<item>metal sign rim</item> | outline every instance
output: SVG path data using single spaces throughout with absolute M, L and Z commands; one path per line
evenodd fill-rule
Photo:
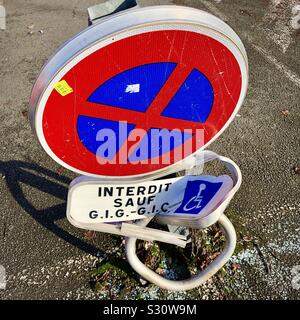
M 200 152 L 222 134 L 232 121 L 241 106 L 247 92 L 248 78 L 248 65 L 246 53 L 242 43 L 233 30 L 221 20 L 205 12 L 195 9 L 185 7 L 171 6 L 156 6 L 136 9 L 121 13 L 117 15 L 102 20 L 91 27 L 84 30 L 64 45 L 51 57 L 42 70 L 33 89 L 30 101 L 30 119 L 32 127 L 46 153 L 59 164 L 74 172 L 88 176 L 105 180 L 118 181 L 147 180 L 166 175 L 179 169 L 183 162 L 188 160 L 196 154 Z M 239 99 L 237 103 L 234 111 L 222 129 L 206 144 L 192 154 L 178 162 L 155 171 L 135 175 L 121 176 L 105 176 L 82 171 L 69 165 L 56 156 L 47 143 L 44 137 L 42 127 L 42 117 L 46 102 L 53 88 L 53 84 L 80 61 L 93 52 L 108 45 L 112 37 L 121 36 L 118 40 L 125 39 L 128 32 L 133 29 L 137 31 L 146 26 L 174 24 L 183 23 L 185 27 L 189 25 L 196 25 L 202 34 L 212 37 L 226 46 L 234 55 L 241 69 L 242 81 L 242 86 Z M 98 40 L 89 44 L 85 43 L 91 32 L 98 34 Z M 58 60 L 64 57 L 65 62 L 59 67 Z M 115 24 L 114 29 L 110 29 L 112 24 Z M 136 21 L 137 15 L 140 21 Z M 223 28 L 222 33 L 219 28 Z M 183 28 L 180 30 L 189 30 Z M 77 42 L 81 43 L 79 47 Z M 103 35 L 99 38 L 99 34 Z

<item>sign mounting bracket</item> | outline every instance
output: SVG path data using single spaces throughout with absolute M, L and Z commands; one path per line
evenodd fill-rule
M 87 9 L 88 10 L 89 20 L 89 25 L 93 24 L 102 18 L 119 12 L 122 11 L 134 8 L 139 7 L 139 6 L 136 0 L 110 0 L 103 3 L 92 6 Z

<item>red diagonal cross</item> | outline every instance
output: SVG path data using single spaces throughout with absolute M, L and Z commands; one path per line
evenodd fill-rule
M 186 129 L 203 129 L 203 124 L 197 122 L 172 118 L 163 116 L 161 114 L 166 107 L 174 97 L 192 71 L 193 69 L 185 66 L 177 65 L 176 67 L 148 108 L 145 112 L 140 112 L 128 109 L 119 108 L 91 102 L 87 101 L 82 103 L 79 108 L 79 115 L 83 115 L 96 118 L 100 118 L 115 121 L 125 121 L 132 124 L 135 124 L 137 129 L 138 128 L 145 130 L 145 135 L 149 129 L 153 128 L 173 130 L 176 129 L 183 132 Z M 134 129 L 129 134 L 127 142 L 122 145 L 115 157 L 117 157 L 124 152 L 128 151 L 132 145 L 136 144 L 136 141 L 128 141 L 133 134 L 134 136 Z

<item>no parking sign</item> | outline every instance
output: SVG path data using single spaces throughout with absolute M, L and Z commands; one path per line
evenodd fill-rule
M 162 172 L 167 172 L 172 166 L 205 147 L 219 135 L 233 119 L 245 96 L 247 85 L 247 60 L 244 48 L 237 35 L 227 25 L 217 18 L 199 10 L 181 7 L 162 6 L 135 9 L 106 18 L 82 32 L 60 48 L 44 67 L 33 89 L 31 100 L 31 122 L 42 145 L 48 154 L 60 164 L 76 172 L 88 175 L 109 177 L 117 180 L 146 176 L 150 177 Z M 172 137 L 167 145 L 163 143 L 165 137 Z M 182 157 L 177 157 L 178 150 Z M 199 130 L 203 136 L 198 135 Z
M 241 185 L 241 171 L 232 160 L 206 150 L 201 153 L 201 157 L 192 157 L 219 136 L 232 120 L 240 107 L 246 94 L 248 78 L 247 56 L 241 40 L 227 24 L 212 15 L 195 9 L 175 6 L 159 6 L 128 10 L 102 19 L 70 40 L 49 59 L 38 78 L 32 92 L 30 103 L 30 114 L 31 124 L 45 151 L 56 161 L 67 168 L 83 175 L 73 180 L 69 187 L 67 206 L 67 218 L 72 225 L 84 229 L 109 233 L 127 237 L 125 246 L 128 260 L 132 267 L 146 279 L 167 290 L 186 290 L 198 286 L 220 269 L 233 254 L 236 242 L 236 233 L 223 212 Z M 163 278 L 145 266 L 136 256 L 136 240 L 159 241 L 185 247 L 190 241 L 188 232 L 180 233 L 180 228 L 205 228 L 217 222 L 222 226 L 227 243 L 222 252 L 210 265 L 196 275 L 183 281 L 173 281 Z M 226 167 L 232 176 L 195 176 L 187 170 L 184 177 L 154 179 L 179 170 L 190 168 L 191 161 L 182 162 L 190 157 L 196 166 L 219 159 Z M 170 232 L 146 227 L 155 216 L 157 223 L 171 225 Z M 121 1 L 105 3 L 107 9 L 118 5 Z

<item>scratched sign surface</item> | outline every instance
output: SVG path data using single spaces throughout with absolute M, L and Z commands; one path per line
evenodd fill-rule
M 142 31 L 110 38 L 103 45 L 87 50 L 84 56 L 77 58 L 68 69 L 55 79 L 49 94 L 45 99 L 42 113 L 40 117 L 43 145 L 47 152 L 62 164 L 77 172 L 91 175 L 117 177 L 138 176 L 160 171 L 203 148 L 219 134 L 233 118 L 242 95 L 242 74 L 240 63 L 230 48 L 221 41 L 200 32 L 170 29 L 162 30 L 161 25 L 158 30 Z M 153 137 L 163 134 L 173 134 L 169 144 L 163 146 L 163 139 L 154 142 Z M 106 131 L 114 134 L 114 140 L 103 136 Z M 177 150 L 185 150 L 180 160 L 176 155 Z M 137 130 L 144 133 L 136 137 Z M 162 161 L 167 154 L 169 161 Z M 107 145 L 113 146 L 110 150 L 106 150 Z M 200 130 L 202 134 L 201 141 L 198 134 Z

